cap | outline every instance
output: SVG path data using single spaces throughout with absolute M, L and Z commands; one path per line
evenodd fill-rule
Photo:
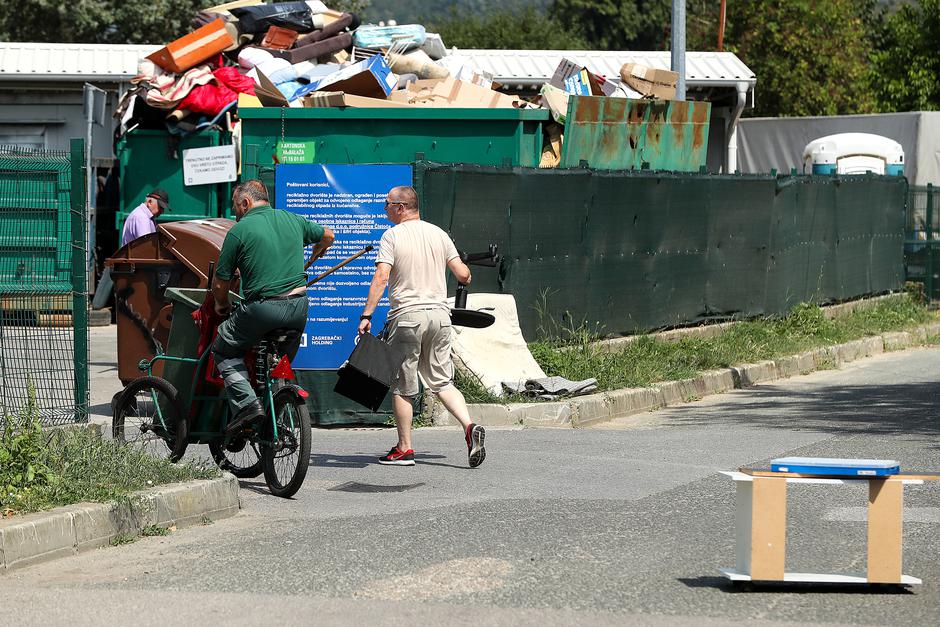
M 166 191 L 158 188 L 159 189 L 155 189 L 146 196 L 149 198 L 153 198 L 157 201 L 158 205 L 163 212 L 169 209 L 168 205 L 169 199 L 168 195 Z

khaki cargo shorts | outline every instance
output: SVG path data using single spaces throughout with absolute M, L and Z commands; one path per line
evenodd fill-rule
M 418 377 L 419 372 L 427 388 L 436 394 L 453 383 L 453 364 L 451 356 L 452 330 L 450 313 L 447 309 L 438 308 L 413 311 L 402 314 L 391 321 L 388 326 L 388 342 L 401 362 L 401 367 L 391 387 L 392 392 L 401 396 L 414 397 L 419 392 Z

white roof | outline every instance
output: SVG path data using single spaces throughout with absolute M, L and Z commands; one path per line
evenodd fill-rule
M 68 44 L 3 42 L 0 46 L 0 80 L 95 80 L 118 81 L 131 78 L 137 74 L 138 61 L 161 47 L 156 45 Z
M 539 85 L 551 79 L 557 66 L 563 58 L 569 59 L 604 77 L 619 79 L 619 70 L 624 63 L 637 63 L 657 69 L 671 70 L 671 55 L 669 51 L 503 50 L 455 49 L 450 53 L 471 58 L 481 70 L 491 73 L 496 81 L 506 85 L 523 86 Z M 687 51 L 686 56 L 686 85 L 690 88 L 716 86 L 734 87 L 738 82 L 745 82 L 751 90 L 756 83 L 756 75 L 735 54 L 728 52 L 701 52 Z
M 65 80 L 105 80 L 116 81 L 131 78 L 137 74 L 138 61 L 161 47 L 156 45 L 69 44 L 2 42 L 0 46 L 0 79 Z M 480 69 L 493 74 L 495 80 L 506 85 L 536 86 L 548 81 L 563 57 L 577 62 L 594 72 L 610 78 L 619 78 L 619 69 L 625 63 L 637 63 L 660 69 L 670 69 L 670 53 L 666 51 L 594 51 L 454 49 L 450 53 L 471 58 Z M 686 81 L 689 88 L 716 86 L 734 87 L 737 82 L 747 82 L 750 90 L 756 82 L 756 76 L 737 56 L 729 52 L 691 52 L 686 52 Z

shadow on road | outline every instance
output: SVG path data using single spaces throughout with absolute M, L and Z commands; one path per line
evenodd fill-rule
M 904 434 L 936 437 L 940 432 L 940 384 L 932 383 L 817 387 L 803 391 L 769 385 L 747 389 L 747 396 L 735 395 L 724 401 L 709 405 L 709 424 L 741 424 L 768 428 L 803 429 L 842 434 L 862 433 L 871 434 Z M 699 424 L 692 404 L 674 417 L 678 423 Z

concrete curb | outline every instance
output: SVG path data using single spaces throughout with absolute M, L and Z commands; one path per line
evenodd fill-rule
M 629 388 L 583 396 L 557 402 L 509 404 L 473 404 L 468 407 L 475 422 L 485 426 L 567 427 L 579 428 L 591 426 L 632 415 L 698 400 L 705 396 L 753 386 L 762 383 L 821 370 L 832 369 L 855 360 L 926 343 L 928 337 L 940 334 L 940 322 L 929 324 L 907 332 L 892 332 L 772 360 L 706 372 L 694 378 L 657 384 L 648 388 Z M 432 405 L 432 420 L 435 425 L 456 424 L 439 402 Z
M 138 534 L 149 525 L 182 527 L 200 523 L 205 517 L 214 520 L 232 516 L 240 509 L 237 478 L 227 472 L 219 479 L 199 480 L 160 486 L 151 490 L 135 493 L 129 498 L 116 503 L 82 503 L 7 519 L 0 521 L 0 572 L 6 571 L 108 545 L 117 536 L 128 533 Z

